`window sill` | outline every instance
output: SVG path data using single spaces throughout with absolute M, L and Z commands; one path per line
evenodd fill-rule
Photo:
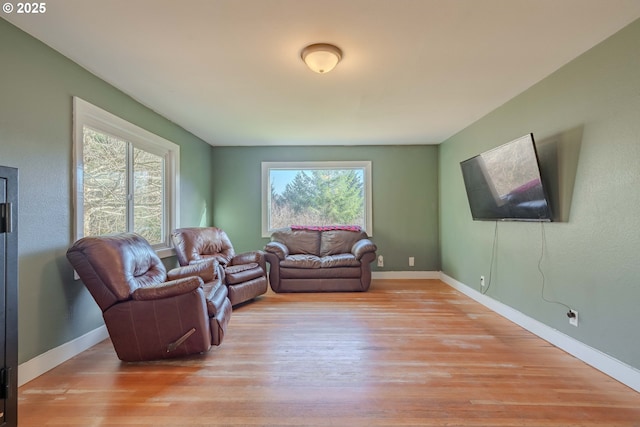
M 156 253 L 161 259 L 166 258 L 173 256 L 175 256 L 175 249 L 172 247 L 156 247 L 158 248 L 154 248 L 154 249 Z

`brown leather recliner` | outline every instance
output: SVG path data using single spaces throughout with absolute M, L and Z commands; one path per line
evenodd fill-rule
M 132 232 L 113 235 L 81 238 L 67 252 L 68 259 L 102 311 L 104 320 L 117 355 L 122 361 L 137 361 L 170 358 L 207 351 L 213 345 L 218 345 L 222 342 L 232 309 L 227 293 L 227 289 L 221 282 L 221 270 L 216 262 L 172 269 L 169 273 L 149 243 L 139 235 Z
M 178 261 L 181 266 L 190 265 L 212 260 L 218 260 L 224 272 L 224 283 L 228 286 L 229 298 L 233 306 L 243 303 L 267 292 L 268 281 L 266 273 L 266 266 L 265 255 L 263 251 L 253 251 L 236 255 L 232 243 L 224 231 L 216 227 L 192 227 L 173 230 L 172 237 Z

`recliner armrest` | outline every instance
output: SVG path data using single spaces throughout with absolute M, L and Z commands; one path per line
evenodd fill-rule
M 359 260 L 367 253 L 374 252 L 377 250 L 377 246 L 372 242 L 368 239 L 361 239 L 354 244 L 351 251 L 357 260 Z
M 256 251 L 245 252 L 234 256 L 231 260 L 229 264 L 230 266 L 246 264 L 253 263 L 257 263 L 266 275 L 267 268 L 266 267 L 266 261 L 265 252 L 261 250 L 254 250 Z
M 289 255 L 289 251 L 287 246 L 279 242 L 273 241 L 266 244 L 265 248 L 264 248 L 266 252 L 274 254 L 281 260 L 283 260 Z
M 176 267 L 168 272 L 167 276 L 169 280 L 173 280 L 195 276 L 199 277 L 206 283 L 213 281 L 216 277 L 218 272 L 218 261 L 214 259 L 210 259 L 212 260 L 199 262 L 180 267 Z
M 235 255 L 231 260 L 229 265 L 235 265 L 253 263 L 257 263 L 261 265 L 264 264 L 264 251 L 250 251 L 252 252 L 247 252 Z
M 154 300 L 173 297 L 191 292 L 203 285 L 203 281 L 200 277 L 194 276 L 184 278 L 147 286 L 136 289 L 132 294 L 132 298 L 137 301 Z

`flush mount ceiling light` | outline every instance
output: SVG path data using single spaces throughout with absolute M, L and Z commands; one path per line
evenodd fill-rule
M 301 53 L 301 58 L 311 70 L 317 73 L 322 74 L 329 72 L 338 64 L 342 57 L 342 51 L 337 47 L 333 45 L 324 43 L 315 43 L 304 48 Z

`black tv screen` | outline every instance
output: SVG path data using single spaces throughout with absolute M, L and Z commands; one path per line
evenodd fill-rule
M 460 163 L 467 195 L 473 220 L 538 221 L 552 221 L 552 216 L 548 198 L 541 177 L 538 159 L 532 133 L 464 161 Z

